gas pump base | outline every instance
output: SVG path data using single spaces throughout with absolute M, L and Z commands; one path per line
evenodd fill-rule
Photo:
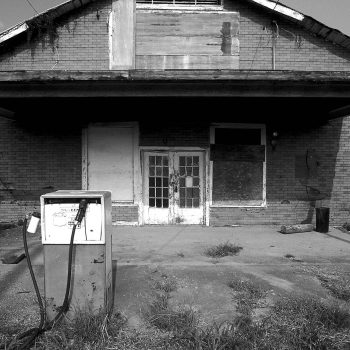
M 81 224 L 77 229 L 74 241 L 73 252 L 71 286 L 70 292 L 68 318 L 73 318 L 77 311 L 84 310 L 96 313 L 102 309 L 108 312 L 112 309 L 113 301 L 111 229 L 111 193 L 107 191 L 58 191 L 41 196 L 41 204 L 42 236 L 44 252 L 44 284 L 47 321 L 53 321 L 62 305 L 65 293 L 68 270 L 68 261 L 70 234 L 73 223 L 73 217 L 77 214 L 80 199 L 87 199 L 88 203 L 85 216 Z

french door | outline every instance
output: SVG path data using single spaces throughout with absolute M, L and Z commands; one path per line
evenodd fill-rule
M 145 224 L 203 224 L 204 220 L 204 152 L 167 151 L 159 152 L 144 152 L 143 163 L 143 218 Z

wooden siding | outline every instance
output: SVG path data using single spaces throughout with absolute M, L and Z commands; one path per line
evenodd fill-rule
M 238 38 L 239 24 L 239 14 L 235 12 L 211 12 L 175 11 L 171 12 L 163 10 L 154 11 L 146 10 L 139 10 L 136 16 L 136 68 L 141 69 L 239 69 L 239 42 Z

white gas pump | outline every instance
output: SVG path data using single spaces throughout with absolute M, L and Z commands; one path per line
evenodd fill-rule
M 61 308 L 66 291 L 68 273 L 69 249 L 73 227 L 76 223 L 71 264 L 70 290 L 69 295 L 69 309 L 68 313 L 71 317 L 75 311 L 88 308 L 94 312 L 103 309 L 109 311 L 113 304 L 112 277 L 111 216 L 111 193 L 107 191 L 58 191 L 41 196 L 41 223 L 42 241 L 44 253 L 44 283 L 47 321 L 53 321 Z M 79 225 L 75 220 L 79 210 L 81 210 L 82 221 Z

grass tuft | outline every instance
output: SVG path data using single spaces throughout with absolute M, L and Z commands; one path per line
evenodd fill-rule
M 235 299 L 237 302 L 237 311 L 244 315 L 248 315 L 250 316 L 253 310 L 258 304 L 260 300 L 266 296 L 266 291 L 259 286 L 257 286 L 252 282 L 248 280 L 242 280 L 236 277 L 235 277 L 227 284 L 235 293 Z
M 175 279 L 168 278 L 167 276 L 163 277 L 161 278 L 163 279 L 157 279 L 153 281 L 153 289 L 166 293 L 170 293 L 176 290 L 177 288 L 177 283 Z
M 69 349 L 73 348 L 78 350 L 89 349 L 101 350 L 106 348 L 107 344 L 115 337 L 117 336 L 127 321 L 120 313 L 109 315 L 104 311 L 102 311 L 95 313 L 88 309 L 84 310 L 76 310 L 73 320 L 65 319 L 51 330 L 46 332 L 37 340 L 36 349 Z
M 219 244 L 215 246 L 208 248 L 204 251 L 204 254 L 209 257 L 216 258 L 221 258 L 227 256 L 231 256 L 239 254 L 239 252 L 244 248 L 234 244 L 233 244 L 227 241 L 227 242 Z
M 316 276 L 320 281 L 322 286 L 326 288 L 332 295 L 338 299 L 343 300 L 349 302 L 350 300 L 350 287 L 349 282 L 344 279 L 342 279 L 337 276 L 333 276 L 327 275 L 320 273 L 319 272 Z

